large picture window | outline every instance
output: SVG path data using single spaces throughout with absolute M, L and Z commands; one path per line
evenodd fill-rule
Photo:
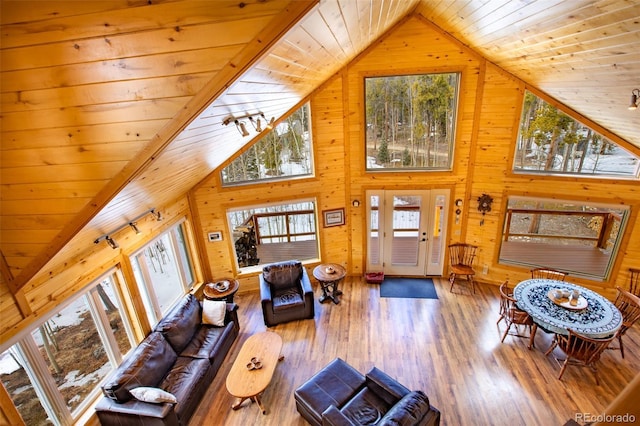
M 455 127 L 460 73 L 429 74 L 377 77 L 365 77 L 366 151 L 367 170 L 405 169 L 422 170 L 450 170 L 455 137 Z
M 282 179 L 312 175 L 313 171 L 310 112 L 309 103 L 306 103 L 274 128 L 268 131 L 263 137 L 221 171 L 222 184 L 226 186 L 249 183 L 260 181 Z
M 615 143 L 546 102 L 530 92 L 525 92 L 524 102 L 514 160 L 514 172 L 577 175 L 587 175 L 620 178 L 638 178 L 640 165 L 639 159 Z
M 234 241 L 234 247 L 238 268 L 244 268 L 292 259 L 302 260 L 318 259 L 317 216 L 315 202 L 311 200 L 301 201 L 233 210 L 229 211 L 227 215 Z
M 628 218 L 629 208 L 618 205 L 606 205 L 593 203 L 520 197 L 509 197 L 500 252 L 500 263 L 520 265 L 531 268 L 538 267 L 547 267 L 564 271 L 572 275 L 597 280 L 607 280 L 620 244 Z
M 43 322 L 35 326 L 32 331 L 0 355 L 0 378 L 24 421 L 28 425 L 71 425 L 86 410 L 89 403 L 100 394 L 99 384 L 116 367 L 133 347 L 135 341 L 117 285 L 118 274 L 114 272 L 95 282 L 85 291 Z

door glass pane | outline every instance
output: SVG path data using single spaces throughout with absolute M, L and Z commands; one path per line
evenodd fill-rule
M 112 369 L 85 297 L 81 297 L 65 308 L 31 333 L 37 345 L 41 355 L 45 361 L 67 406 L 71 412 L 81 404 L 87 396 Z
M 11 348 L 0 355 L 0 378 L 8 393 L 26 425 L 32 425 L 37 426 L 54 424 L 48 419 L 47 414 L 38 397 L 25 369 L 21 365 L 18 354 L 14 353 Z
M 417 265 L 418 261 L 418 254 L 420 238 L 419 228 L 420 224 L 420 209 L 421 197 L 417 196 L 393 196 L 392 234 L 392 255 L 391 260 L 394 265 Z
M 372 195 L 369 200 L 370 212 L 369 217 L 370 221 L 369 228 L 369 247 L 368 251 L 369 255 L 369 265 L 381 265 L 380 256 L 379 225 L 379 219 L 380 197 L 377 195 Z
M 444 210 L 446 198 L 444 195 L 436 195 L 433 207 L 433 218 L 432 241 L 430 245 L 431 251 L 429 260 L 430 264 L 440 264 L 443 253 L 442 246 L 443 248 L 443 237 L 442 233 L 443 231 L 442 227 L 444 223 Z

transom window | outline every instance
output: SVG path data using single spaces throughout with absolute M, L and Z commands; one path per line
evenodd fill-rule
M 573 175 L 587 175 L 620 178 L 639 178 L 640 159 L 615 143 L 546 102 L 527 90 L 525 94 L 523 109 L 516 148 L 513 168 L 516 172 Z
M 316 203 L 312 200 L 301 201 L 265 206 L 259 206 L 228 211 L 227 215 L 234 241 L 234 250 L 239 269 L 292 259 L 302 260 L 318 259 L 318 247 Z
M 520 265 L 528 268 L 545 267 L 561 270 L 570 274 L 596 280 L 606 280 L 614 263 L 629 215 L 629 208 L 624 206 L 560 200 L 554 200 L 511 196 L 508 200 L 500 252 L 500 263 Z
M 381 171 L 389 169 L 434 170 L 451 170 L 455 130 L 460 73 L 439 73 L 432 74 L 374 77 L 365 78 L 366 152 L 366 168 L 370 171 Z
M 309 103 L 306 103 L 274 128 L 268 132 L 245 152 L 238 157 L 230 164 L 221 171 L 222 186 L 227 186 L 250 183 L 259 181 L 285 179 L 295 177 L 309 176 L 313 174 L 312 147 Z

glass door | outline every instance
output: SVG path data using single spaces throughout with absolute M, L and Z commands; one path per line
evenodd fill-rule
M 444 258 L 444 239 L 446 227 L 446 208 L 449 194 L 449 190 L 407 190 L 385 191 L 367 191 L 367 206 L 368 248 L 367 271 L 383 271 L 388 275 L 405 275 L 409 276 L 442 275 Z

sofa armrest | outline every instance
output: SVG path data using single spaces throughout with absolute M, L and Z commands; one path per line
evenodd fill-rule
M 224 323 L 227 324 L 233 321 L 237 324 L 238 324 L 238 314 L 237 316 L 238 305 L 234 303 L 227 303 L 226 307 L 225 318 Z
M 330 405 L 322 414 L 322 425 L 325 426 L 358 426 L 353 423 L 340 411 L 339 411 L 335 405 Z
M 365 375 L 366 381 L 366 386 L 383 399 L 388 404 L 393 405 L 405 395 L 409 393 L 410 390 L 387 374 L 375 367 L 374 367 Z
M 269 283 L 265 280 L 262 274 L 260 274 L 259 277 L 260 291 L 261 299 L 263 306 L 267 303 L 271 304 L 272 300 L 271 287 Z
M 174 408 L 174 404 L 168 403 L 157 404 L 140 401 L 134 399 L 123 403 L 119 403 L 107 397 L 103 397 L 96 406 L 95 409 L 102 425 L 142 424 L 149 425 L 178 425 L 178 420 Z

